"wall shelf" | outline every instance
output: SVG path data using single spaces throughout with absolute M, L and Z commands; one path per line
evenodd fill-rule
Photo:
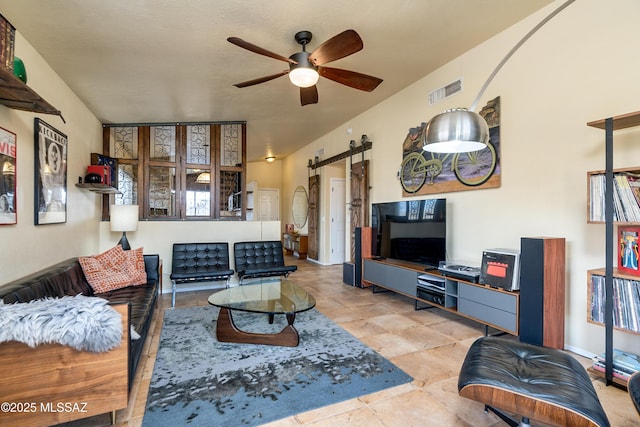
M 78 183 L 75 185 L 79 188 L 86 189 L 93 192 L 103 194 L 122 194 L 118 189 L 105 184 Z
M 12 72 L 4 67 L 0 67 L 0 105 L 4 105 L 10 108 L 20 110 L 46 114 L 59 115 L 64 122 L 60 109 L 58 110 L 46 101 L 14 75 Z
M 640 111 L 637 112 L 629 113 L 612 117 L 613 123 L 613 130 L 623 129 L 640 125 Z M 606 119 L 601 119 L 593 121 L 587 123 L 587 125 L 593 127 L 604 130 L 605 126 Z

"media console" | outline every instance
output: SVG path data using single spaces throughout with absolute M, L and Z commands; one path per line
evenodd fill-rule
M 374 292 L 377 286 L 403 295 L 418 301 L 478 322 L 492 328 L 517 336 L 519 332 L 519 292 L 512 292 L 475 283 L 461 279 L 443 276 L 438 270 L 432 270 L 426 271 L 423 265 L 392 259 L 365 259 L 363 267 L 363 282 L 371 286 Z

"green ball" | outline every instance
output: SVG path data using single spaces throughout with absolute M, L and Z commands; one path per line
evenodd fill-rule
M 20 58 L 16 57 L 14 57 L 14 61 L 13 70 L 14 75 L 19 78 L 22 82 L 26 84 L 27 82 L 27 75 L 25 66 L 23 62 Z

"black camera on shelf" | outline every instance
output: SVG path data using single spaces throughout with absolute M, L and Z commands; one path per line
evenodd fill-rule
M 85 183 L 96 184 L 102 184 L 103 182 L 103 178 L 101 175 L 94 173 L 90 173 L 85 176 L 84 181 Z

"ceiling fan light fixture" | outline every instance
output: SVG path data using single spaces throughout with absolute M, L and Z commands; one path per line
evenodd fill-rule
M 309 87 L 314 86 L 317 82 L 319 78 L 319 74 L 315 69 L 311 68 L 301 67 L 292 69 L 289 73 L 289 77 L 291 82 L 295 85 L 299 87 Z
M 303 51 L 290 55 L 290 59 L 296 62 L 290 64 L 289 80 L 296 86 L 303 88 L 314 86 L 317 82 L 319 78 L 319 74 L 316 68 L 309 60 L 309 52 Z
M 312 33 L 306 30 L 297 32 L 294 37 L 296 42 L 302 46 L 302 51 L 292 54 L 288 58 L 243 40 L 237 37 L 228 37 L 227 41 L 239 47 L 260 55 L 288 63 L 290 68 L 278 73 L 234 84 L 238 89 L 267 82 L 288 74 L 291 83 L 299 88 L 301 106 L 318 103 L 318 92 L 316 84 L 320 76 L 346 86 L 356 89 L 371 92 L 381 83 L 382 79 L 353 71 L 330 67 L 326 67 L 325 64 L 351 55 L 363 49 L 363 41 L 354 30 L 350 29 L 344 31 L 329 39 L 316 48 L 311 52 L 306 52 L 306 46 L 312 39 Z
M 477 151 L 484 149 L 489 141 L 489 128 L 487 123 L 484 118 L 477 113 L 464 108 L 454 108 L 446 111 L 437 115 L 427 123 L 425 143 L 423 147 L 425 151 L 440 153 L 457 153 Z

